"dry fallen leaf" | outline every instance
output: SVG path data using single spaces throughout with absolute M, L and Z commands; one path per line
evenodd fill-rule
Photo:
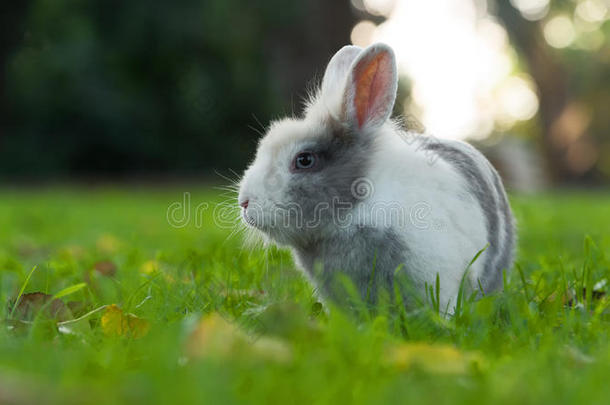
M 80 259 L 84 257 L 86 252 L 84 248 L 82 246 L 76 245 L 69 245 L 65 247 L 66 248 L 60 250 L 60 254 L 64 254 L 68 256 L 69 258 Z
M 23 321 L 31 321 L 44 308 L 43 316 L 60 321 L 64 321 L 72 318 L 72 314 L 69 308 L 59 299 L 54 299 L 52 295 L 47 294 L 40 292 L 35 292 L 33 293 L 23 294 L 19 299 L 13 313 L 14 318 Z
M 146 320 L 138 317 L 132 314 L 128 314 L 123 317 L 127 320 L 128 329 L 132 337 L 136 338 L 140 338 L 144 336 L 149 332 L 150 328 L 150 323 Z
M 30 241 L 23 241 L 17 244 L 17 251 L 20 257 L 27 257 L 42 256 L 48 253 L 49 249 L 41 246 L 39 246 Z
M 189 357 L 224 357 L 249 358 L 243 353 L 268 360 L 283 362 L 289 361 L 292 357 L 291 347 L 284 340 L 266 337 L 261 337 L 253 339 L 240 330 L 237 326 L 228 322 L 216 312 L 203 317 L 189 337 L 186 344 L 186 352 Z
M 135 338 L 140 338 L 146 335 L 150 329 L 150 323 L 146 320 L 138 317 L 132 314 L 125 314 L 117 305 L 113 304 L 107 307 L 101 319 L 101 326 L 104 333 L 108 336 L 116 337 L 123 336 L 127 336 Z
M 202 357 L 212 355 L 219 355 L 223 356 L 229 354 L 237 344 L 243 343 L 244 337 L 233 324 L 229 323 L 216 313 L 214 313 L 203 317 L 188 339 L 186 348 L 188 355 L 196 357 Z
M 445 345 L 433 345 L 422 343 L 403 343 L 391 347 L 388 351 L 385 360 L 388 365 L 403 370 L 419 369 L 434 374 L 465 374 L 482 367 L 483 363 L 482 357 L 477 353 L 460 351 L 453 346 Z
M 96 263 L 95 263 L 93 267 L 98 273 L 104 276 L 111 277 L 115 275 L 117 270 L 117 267 L 113 262 L 109 261 L 100 261 Z

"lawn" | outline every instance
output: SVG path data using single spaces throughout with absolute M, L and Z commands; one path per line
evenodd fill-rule
M 454 318 L 445 319 L 428 304 L 390 312 L 385 306 L 372 313 L 364 309 L 348 316 L 336 310 L 324 311 L 285 251 L 243 249 L 241 233 L 231 235 L 231 216 L 224 213 L 222 192 L 195 186 L 169 188 L 125 187 L 91 188 L 4 189 L 0 202 L 0 286 L 3 326 L 0 333 L 0 403 L 59 403 L 63 404 L 158 403 L 180 404 L 203 403 L 423 403 L 514 404 L 565 403 L 606 404 L 610 402 L 610 301 L 604 281 L 610 277 L 610 194 L 574 192 L 551 193 L 539 196 L 512 196 L 512 202 L 519 224 L 519 250 L 516 268 L 508 275 L 504 291 L 475 301 L 466 300 Z M 190 192 L 190 218 L 181 217 L 179 210 L 166 217 L 171 203 L 183 201 L 183 191 Z

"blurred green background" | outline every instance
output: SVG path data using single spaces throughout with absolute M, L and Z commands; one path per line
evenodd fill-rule
M 610 0 L 178 0 L 173 2 L 152 0 L 4 0 L 0 4 L 0 309 L 0 404 L 167 403 L 386 403 L 473 404 L 608 403 L 610 364 L 610 224 L 608 183 L 610 176 Z M 407 114 L 407 124 L 440 138 L 468 139 L 478 146 L 502 173 L 520 229 L 516 267 L 509 272 L 502 292 L 469 301 L 449 319 L 427 304 L 363 311 L 355 322 L 337 310 L 324 311 L 311 285 L 297 272 L 287 251 L 244 247 L 235 195 L 211 188 L 209 182 L 224 183 L 238 175 L 252 157 L 260 134 L 271 119 L 301 112 L 301 100 L 321 76 L 328 60 L 341 46 L 351 43 L 364 46 L 377 41 L 387 42 L 395 49 L 401 77 L 396 115 Z M 115 328 L 104 323 L 109 309 L 125 311 Z
M 111 0 L 23 0 L 0 5 L 0 175 L 3 180 L 151 176 L 214 177 L 213 170 L 242 170 L 255 149 L 258 134 L 270 119 L 301 111 L 301 100 L 336 49 L 351 42 L 364 45 L 381 38 L 397 49 L 400 62 L 405 60 L 398 111 L 407 113 L 439 137 L 474 138 L 515 188 L 531 189 L 551 184 L 597 185 L 606 183 L 610 174 L 610 53 L 609 0 L 560 0 L 462 1 L 432 9 L 429 19 L 417 17 L 427 3 L 402 0 L 307 1 L 181 0 L 176 2 L 134 0 L 127 2 Z M 493 77 L 501 71 L 500 79 L 490 81 L 489 99 L 500 104 L 480 126 L 469 131 L 434 125 L 462 103 L 449 97 L 462 92 L 458 84 L 471 74 Z M 496 34 L 508 41 L 497 54 L 509 64 L 478 72 L 477 66 L 485 66 L 485 47 L 470 53 L 451 45 L 453 32 L 448 22 L 465 21 L 480 43 Z M 436 93 L 427 92 L 425 79 L 413 68 L 419 60 L 425 69 L 429 54 L 439 55 L 443 65 L 440 73 L 429 63 L 435 78 L 449 77 Z M 434 28 L 435 35 L 414 35 L 400 10 Z M 478 93 L 480 82 L 472 81 L 480 104 L 473 107 L 475 122 L 490 103 Z M 449 96 L 440 116 L 431 120 L 430 95 L 433 101 Z M 461 59 L 471 59 L 471 65 L 459 64 Z

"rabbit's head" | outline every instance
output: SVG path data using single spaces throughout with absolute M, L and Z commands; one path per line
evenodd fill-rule
M 300 119 L 288 118 L 273 122 L 259 144 L 255 159 L 246 171 L 240 184 L 239 198 L 244 222 L 262 232 L 279 244 L 300 245 L 306 244 L 341 226 L 342 216 L 371 193 L 370 185 L 358 183 L 365 177 L 372 163 L 371 159 L 376 134 L 388 121 L 396 98 L 397 80 L 395 58 L 392 49 L 381 43 L 363 49 L 353 46 L 347 46 L 338 51 L 329 62 L 320 88 L 308 104 L 304 117 Z

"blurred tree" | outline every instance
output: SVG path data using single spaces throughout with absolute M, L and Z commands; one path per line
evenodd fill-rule
M 25 30 L 22 24 L 28 8 L 30 1 L 24 0 L 23 1 L 11 2 L 7 1 L 0 4 L 0 140 L 7 130 L 6 125 L 10 114 L 9 110 L 10 106 L 8 95 L 6 91 L 6 87 L 7 62 L 11 55 L 22 41 L 25 34 Z
M 321 69 L 334 50 L 348 42 L 352 20 L 348 2 L 258 0 L 182 0 L 175 2 L 136 0 L 126 2 L 115 0 L 34 0 L 22 24 L 29 33 L 6 67 L 6 92 L 12 111 L 10 130 L 0 140 L 0 172 L 9 177 L 16 175 L 73 175 L 92 174 L 113 175 L 130 173 L 198 173 L 211 168 L 242 168 L 255 149 L 257 134 L 248 126 L 257 126 L 255 116 L 263 123 L 285 112 L 284 104 L 300 93 L 315 68 Z M 20 22 L 18 13 L 11 16 Z
M 294 109 L 295 105 L 294 94 L 304 97 L 306 88 L 310 90 L 322 76 L 327 63 L 337 50 L 343 46 L 350 44 L 350 32 L 357 19 L 350 9 L 349 1 L 310 0 L 302 4 L 298 24 L 293 24 L 290 29 L 283 32 L 276 32 L 269 37 L 265 45 L 272 77 L 280 80 L 277 84 L 282 90 L 282 102 Z
M 610 101 L 610 94 L 607 90 L 610 80 L 610 49 L 604 37 L 608 38 L 608 23 L 593 31 L 578 33 L 580 42 L 575 41 L 573 46 L 551 47 L 542 32 L 552 17 L 565 14 L 568 24 L 575 19 L 575 8 L 579 5 L 578 1 L 559 0 L 550 2 L 547 18 L 526 19 L 511 1 L 497 0 L 493 4 L 498 17 L 505 27 L 513 44 L 523 59 L 528 70 L 537 86 L 540 103 L 539 117 L 543 144 L 551 174 L 556 182 L 594 181 L 604 176 L 610 176 L 610 141 L 607 134 L 610 127 L 610 119 L 606 111 Z M 591 32 L 602 36 L 602 46 L 593 48 L 585 42 L 590 40 Z

